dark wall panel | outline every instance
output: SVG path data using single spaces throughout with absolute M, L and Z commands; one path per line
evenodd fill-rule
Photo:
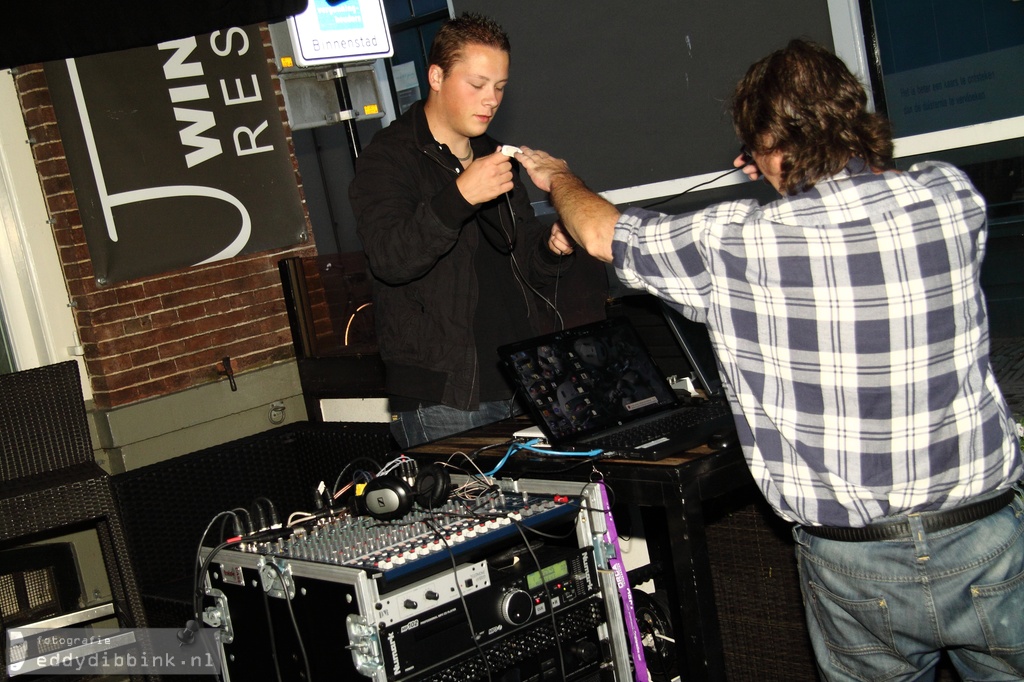
M 826 2 L 814 0 L 765 3 L 752 0 L 645 0 L 641 2 L 520 0 L 511 4 L 478 0 L 454 0 L 456 15 L 464 11 L 480 12 L 498 20 L 509 33 L 513 47 L 511 77 L 504 102 L 490 132 L 506 143 L 540 148 L 566 159 L 594 190 L 605 191 L 728 169 L 738 150 L 727 107 L 733 87 L 751 63 L 795 37 L 807 37 L 833 46 Z

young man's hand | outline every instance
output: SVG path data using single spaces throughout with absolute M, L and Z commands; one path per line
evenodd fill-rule
M 468 203 L 475 205 L 479 205 L 491 200 L 513 189 L 513 173 L 510 159 L 498 150 L 489 155 L 475 159 L 463 173 L 455 180 L 461 193 Z
M 574 243 L 571 238 L 561 225 L 561 223 L 556 221 L 552 225 L 547 245 L 551 252 L 560 256 L 573 254 L 574 247 Z

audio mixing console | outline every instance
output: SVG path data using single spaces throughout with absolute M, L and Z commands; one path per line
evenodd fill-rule
M 608 561 L 618 550 L 613 534 L 607 534 L 598 486 L 523 479 L 499 482 L 473 501 L 454 497 L 434 509 L 415 509 L 391 521 L 344 513 L 293 528 L 286 537 L 234 546 L 208 558 L 204 623 L 221 629 L 227 677 L 240 680 L 264 678 L 275 667 L 282 679 L 351 679 L 354 672 L 378 682 L 509 679 L 563 679 L 578 682 L 631 678 L 629 649 L 625 639 L 622 608 Z

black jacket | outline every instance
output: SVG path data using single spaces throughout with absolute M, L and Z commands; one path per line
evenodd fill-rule
M 374 279 L 375 309 L 379 350 L 387 368 L 387 393 L 468 410 L 479 407 L 479 353 L 494 357 L 495 349 L 477 349 L 474 327 L 479 291 L 474 258 L 478 248 L 487 248 L 480 230 L 511 224 L 504 196 L 478 208 L 464 201 L 455 181 L 462 169 L 454 155 L 431 136 L 421 102 L 416 104 L 388 127 L 378 132 L 356 162 L 356 175 L 349 189 L 358 231 Z M 524 186 L 517 175 L 510 198 L 516 217 L 514 248 L 517 263 L 532 285 L 541 287 L 567 266 L 545 246 L 550 229 L 537 222 Z M 477 158 L 494 152 L 498 142 L 485 135 L 471 140 Z M 530 292 L 531 320 L 536 320 L 537 297 Z M 512 276 L 511 267 L 495 276 Z

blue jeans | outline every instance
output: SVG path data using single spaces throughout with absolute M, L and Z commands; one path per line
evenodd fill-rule
M 983 681 L 1024 680 L 1024 503 L 1020 490 L 1011 504 L 987 518 L 942 531 L 925 534 L 918 516 L 909 517 L 914 538 L 872 542 L 842 542 L 810 536 L 797 525 L 793 531 L 805 610 L 819 671 L 826 681 L 934 680 L 941 650 L 945 649 L 963 679 Z
M 442 405 L 435 405 L 392 414 L 390 430 L 397 442 L 404 448 L 410 447 L 487 424 L 493 423 L 521 413 L 521 409 L 511 400 L 482 402 L 477 411 L 466 411 Z

